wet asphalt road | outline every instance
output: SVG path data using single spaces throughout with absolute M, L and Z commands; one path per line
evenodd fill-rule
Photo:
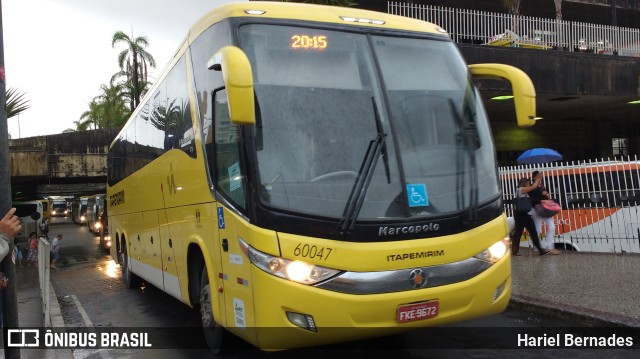
M 52 271 L 51 278 L 67 329 L 92 327 L 101 328 L 126 327 L 134 330 L 141 327 L 162 328 L 181 331 L 181 335 L 166 338 L 162 345 L 169 349 L 74 349 L 74 358 L 190 358 L 203 356 L 205 351 L 173 348 L 185 348 L 185 332 L 191 341 L 190 347 L 204 347 L 204 341 L 199 331 L 199 313 L 152 286 L 129 290 L 125 288 L 120 279 L 120 269 L 98 245 L 98 237 L 90 233 L 87 227 L 74 224 L 61 218 L 55 218 L 52 222 L 50 236 L 60 233 L 65 235 L 61 248 L 61 269 Z M 576 334 L 591 324 L 527 311 L 510 306 L 506 311 L 498 315 L 458 324 L 447 328 L 426 328 L 399 335 L 322 347 L 275 352 L 262 352 L 228 334 L 229 348 L 225 353 L 224 358 L 298 358 L 302 356 L 309 358 L 325 358 L 331 355 L 365 358 L 509 358 L 603 358 L 635 358 L 640 353 L 636 350 L 603 349 L 484 349 L 492 342 L 510 345 L 515 334 Z

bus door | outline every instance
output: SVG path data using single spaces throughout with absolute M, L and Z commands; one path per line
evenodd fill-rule
M 226 326 L 236 334 L 251 342 L 255 339 L 255 334 L 250 332 L 250 328 L 255 327 L 251 275 L 251 264 L 242 251 L 238 241 L 242 236 L 246 239 L 249 227 L 247 220 L 231 208 L 241 211 L 247 208 L 246 200 L 247 196 L 246 174 L 241 159 L 242 148 L 239 138 L 239 126 L 230 121 L 227 93 L 225 88 L 213 93 L 212 124 L 208 131 L 207 144 L 213 179 L 218 197 L 222 196 L 224 200 L 217 203 L 216 209 L 218 232 L 216 253 L 221 252 L 219 257 L 221 272 L 216 274 L 222 279 L 218 288 L 212 288 L 212 293 L 214 289 L 222 290 L 221 307 L 225 308 Z M 210 278 L 210 283 L 216 282 Z
M 163 281 L 163 289 L 169 294 L 182 301 L 182 297 L 178 275 L 176 261 L 175 249 L 178 244 L 178 239 L 181 238 L 180 228 L 176 225 L 170 225 L 168 219 L 177 217 L 168 215 L 167 210 L 161 210 L 159 213 L 159 239 L 162 263 Z

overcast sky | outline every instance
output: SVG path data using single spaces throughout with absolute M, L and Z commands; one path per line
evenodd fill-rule
M 192 23 L 225 0 L 2 0 L 4 55 L 7 87 L 13 87 L 24 93 L 32 108 L 8 120 L 8 130 L 12 138 L 28 137 L 60 133 L 69 128 L 75 128 L 74 123 L 88 107 L 88 103 L 99 94 L 100 85 L 108 83 L 112 75 L 118 71 L 117 54 L 126 48 L 124 43 L 111 47 L 112 34 L 120 30 L 132 36 L 146 36 L 150 44 L 147 50 L 153 55 L 158 67 L 150 72 L 151 77 L 158 75 L 185 36 Z

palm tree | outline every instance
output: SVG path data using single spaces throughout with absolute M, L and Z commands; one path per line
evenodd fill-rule
M 89 104 L 89 110 L 85 111 L 80 117 L 79 121 L 74 121 L 77 131 L 84 131 L 90 129 L 93 125 L 93 129 L 97 129 L 98 125 L 101 121 L 103 116 L 103 110 L 99 103 L 94 98 Z
M 13 117 L 30 108 L 28 101 L 24 96 L 24 93 L 18 93 L 15 88 L 8 88 L 6 91 L 6 107 L 7 119 Z
M 130 111 L 128 110 L 124 99 L 125 95 L 122 85 L 110 82 L 109 86 L 103 84 L 100 89 L 102 93 L 94 98 L 98 103 L 101 108 L 101 112 L 102 116 L 98 124 L 98 128 L 105 128 L 118 127 L 123 125 L 130 115 Z
M 121 93 L 123 97 L 128 100 L 130 113 L 137 107 L 135 100 L 136 89 L 138 89 L 140 98 L 143 98 L 152 84 L 151 82 L 141 79 L 139 79 L 137 87 L 128 81 L 128 77 L 127 73 L 123 71 L 119 71 L 112 76 L 110 83 L 113 83 L 124 77 L 126 79 L 118 83 L 121 89 Z
M 93 98 L 89 104 L 89 109 L 83 113 L 78 121 L 74 121 L 77 131 L 84 131 L 90 129 L 108 128 L 121 126 L 125 123 L 131 113 L 127 108 L 124 97 L 124 93 L 122 89 L 122 85 L 111 82 L 108 86 L 103 84 L 100 88 L 101 94 Z
M 123 42 L 127 45 L 126 49 L 119 53 L 118 58 L 118 63 L 122 73 L 127 79 L 126 81 L 130 87 L 131 91 L 131 98 L 130 107 L 131 113 L 138 106 L 144 90 L 148 83 L 148 67 L 155 67 L 156 63 L 152 55 L 145 50 L 149 43 L 146 37 L 130 37 L 120 30 L 113 34 L 112 43 L 112 47 L 121 42 Z

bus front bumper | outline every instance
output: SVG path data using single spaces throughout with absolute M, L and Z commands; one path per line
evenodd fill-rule
M 228 328 L 244 338 L 256 338 L 254 345 L 264 350 L 278 350 L 335 343 L 388 335 L 422 327 L 439 326 L 500 313 L 507 307 L 511 292 L 511 257 L 507 255 L 483 272 L 468 280 L 443 286 L 389 293 L 360 295 L 342 293 L 299 284 L 269 275 L 256 267 L 252 267 L 252 274 L 254 294 L 255 324 L 249 328 Z M 420 310 L 420 305 L 433 306 L 437 302 L 437 315 L 417 320 L 415 313 L 407 313 L 406 309 L 416 307 Z M 303 328 L 300 323 L 305 321 L 313 323 Z M 256 331 L 251 335 L 246 335 L 251 331 Z

